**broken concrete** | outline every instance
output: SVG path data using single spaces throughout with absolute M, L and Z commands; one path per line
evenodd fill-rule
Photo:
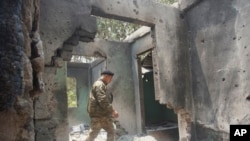
M 38 66 L 44 66 L 42 59 L 34 65 L 31 61 L 30 57 L 33 55 L 32 48 L 31 44 L 33 36 L 30 36 L 34 33 L 39 33 L 38 22 L 39 24 L 39 1 L 28 0 L 22 1 L 6 1 L 4 0 L 0 2 L 0 15 L 1 19 L 0 26 L 0 33 L 1 41 L 0 39 L 1 48 L 0 53 L 1 67 L 1 73 L 2 77 L 0 79 L 1 86 L 0 95 L 1 96 L 0 101 L 0 122 L 1 126 L 0 131 L 0 140 L 9 140 L 7 141 L 21 140 L 32 141 L 35 137 L 33 117 L 34 113 L 32 97 L 30 95 L 30 91 L 34 90 L 35 86 L 33 82 L 34 78 L 39 75 L 33 73 L 38 70 Z M 40 83 L 42 83 L 42 78 L 39 73 Z M 40 48 L 43 45 L 39 44 Z M 42 55 L 39 57 L 43 57 Z

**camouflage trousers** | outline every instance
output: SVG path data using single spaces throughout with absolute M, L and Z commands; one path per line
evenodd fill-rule
M 115 130 L 113 125 L 113 121 L 112 118 L 102 117 L 98 118 L 91 118 L 91 121 L 90 128 L 88 136 L 85 141 L 95 141 L 93 140 L 97 137 L 100 130 L 103 129 L 107 132 L 107 141 L 114 141 L 115 139 Z

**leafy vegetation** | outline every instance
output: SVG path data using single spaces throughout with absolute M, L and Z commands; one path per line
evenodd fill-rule
M 134 24 L 117 20 L 110 19 L 98 17 L 97 22 L 98 31 L 97 32 L 97 38 L 107 39 L 115 41 L 121 41 L 125 39 L 125 38 L 136 30 L 140 28 L 142 26 Z
M 71 107 L 77 107 L 77 103 L 76 88 L 76 80 L 75 78 L 67 77 L 67 83 L 66 81 L 67 85 L 67 91 L 68 105 L 69 109 Z
M 81 63 L 91 63 L 97 59 L 94 57 L 83 56 L 77 55 L 72 55 L 70 62 Z
M 163 4 L 172 4 L 178 1 L 179 0 L 154 0 L 156 1 Z
M 97 25 L 98 29 L 96 37 L 99 38 L 106 39 L 114 41 L 122 41 L 129 35 L 141 27 L 141 25 L 138 25 L 130 23 L 117 20 L 110 19 L 98 17 L 97 20 Z M 177 1 L 178 0 L 153 0 L 155 1 L 164 4 L 171 4 Z

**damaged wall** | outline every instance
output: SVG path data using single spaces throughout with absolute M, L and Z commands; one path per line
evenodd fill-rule
M 51 82 L 58 82 L 54 85 L 45 85 L 45 89 L 51 92 L 47 92 L 48 98 L 44 98 L 41 102 L 56 106 L 57 107 L 53 110 L 51 112 L 49 108 L 44 108 L 44 113 L 50 113 L 49 118 L 42 117 L 43 123 L 41 130 L 40 135 L 44 135 L 50 128 L 45 127 L 48 122 L 54 120 L 56 121 L 52 131 L 49 135 L 51 136 L 55 136 L 57 130 L 64 128 L 58 126 L 60 125 L 67 129 L 65 120 L 67 116 L 63 117 L 56 114 L 62 112 L 67 109 L 65 105 L 68 101 L 66 99 L 55 96 L 56 95 L 62 95 L 66 96 L 66 91 L 62 91 L 66 85 L 64 80 L 59 82 L 55 78 L 66 79 L 65 75 L 60 74 L 57 72 L 64 72 L 64 61 L 69 61 L 72 55 L 72 54 L 90 56 L 100 55 L 107 59 L 107 68 L 115 72 L 115 77 L 111 87 L 115 99 L 114 104 L 118 111 L 121 111 L 119 120 L 124 128 L 131 133 L 135 133 L 135 120 L 126 120 L 135 118 L 134 106 L 128 107 L 128 105 L 134 105 L 134 101 L 132 77 L 132 71 L 130 68 L 131 65 L 129 44 L 121 44 L 113 42 L 99 41 L 95 41 L 94 44 L 98 46 L 98 48 L 90 47 L 97 50 L 89 51 L 73 51 L 78 47 L 84 49 L 84 42 L 88 42 L 92 41 L 96 32 L 96 22 L 95 18 L 90 16 L 91 7 L 87 1 L 62 1 L 57 0 L 55 1 L 41 1 L 41 21 L 40 25 L 41 31 L 41 37 L 44 41 L 45 53 L 45 60 L 46 70 L 56 69 L 51 73 L 55 76 L 45 76 L 47 80 L 51 80 Z M 84 98 L 82 102 L 86 105 L 88 99 Z M 56 105 L 63 103 L 61 108 Z M 80 109 L 86 110 L 83 105 Z M 79 93 L 82 94 L 87 95 L 85 91 L 84 93 Z M 96 78 L 100 76 L 92 76 Z M 90 89 L 88 85 L 86 89 Z
M 226 0 L 205 0 L 201 1 L 183 0 L 181 7 L 184 11 L 183 15 L 188 25 L 188 37 L 190 41 L 190 53 L 192 76 L 192 93 L 193 109 L 190 109 L 192 120 L 191 140 L 213 140 L 220 141 L 229 140 L 229 124 L 250 124 L 250 115 L 249 111 L 250 101 L 246 100 L 249 95 L 250 75 L 248 61 L 249 63 L 249 38 L 250 20 L 248 15 L 250 10 L 248 0 L 234 0 L 230 1 Z
M 46 49 L 45 56 L 45 61 L 46 65 L 57 65 L 63 60 L 68 61 L 72 54 L 83 53 L 79 55 L 93 56 L 97 54 L 107 58 L 107 68 L 108 68 L 119 74 L 124 74 L 132 77 L 125 77 L 125 79 L 120 75 L 115 76 L 115 80 L 119 82 L 111 83 L 121 86 L 123 86 L 122 89 L 115 88 L 114 93 L 120 93 L 116 98 L 118 102 L 114 104 L 122 111 L 126 111 L 124 115 L 120 117 L 121 123 L 129 132 L 133 133 L 135 130 L 136 121 L 132 120 L 127 123 L 127 119 L 135 119 L 135 107 L 127 107 L 129 101 L 130 105 L 134 105 L 134 87 L 132 82 L 133 78 L 131 67 L 131 50 L 125 49 L 123 48 L 129 48 L 129 44 L 121 44 L 102 41 L 96 41 L 91 45 L 93 50 L 74 51 L 78 46 L 79 43 L 81 49 L 84 49 L 85 44 L 81 45 L 81 41 L 86 42 L 93 41 L 82 37 L 83 34 L 93 38 L 93 35 L 96 31 L 95 18 L 88 16 L 91 14 L 108 18 L 113 18 L 130 22 L 149 26 L 153 28 L 153 45 L 156 49 L 157 54 L 155 56 L 156 63 L 161 65 L 159 66 L 155 66 L 155 75 L 158 83 L 157 92 L 161 104 L 167 104 L 172 108 L 179 109 L 184 108 L 185 100 L 189 94 L 188 80 L 189 80 L 187 48 L 182 45 L 186 43 L 183 34 L 183 26 L 178 9 L 168 6 L 164 6 L 149 0 L 127 1 L 119 1 L 115 3 L 112 1 L 104 1 L 92 0 L 91 5 L 87 2 L 81 1 L 77 1 L 70 3 L 67 1 L 42 1 L 41 4 L 42 11 L 41 16 L 42 20 L 41 22 L 42 36 Z M 106 45 L 111 47 L 105 50 L 100 49 L 100 44 Z M 123 95 L 123 90 L 124 88 L 125 92 L 130 91 L 129 96 L 127 93 Z M 126 61 L 125 65 L 121 65 L 123 61 Z M 162 13 L 166 13 L 166 15 L 162 15 Z M 79 11 L 75 12 L 77 8 Z M 98 46 L 96 48 L 92 46 Z
M 156 63 L 161 66 L 155 66 L 154 73 L 157 78 L 156 82 L 159 84 L 157 88 L 158 94 L 160 98 L 160 103 L 167 104 L 172 108 L 180 109 L 184 107 L 186 97 L 183 97 L 183 95 L 189 95 L 190 91 L 189 86 L 189 79 L 188 56 L 188 48 L 184 45 L 187 43 L 184 28 L 183 22 L 181 18 L 181 12 L 177 8 L 165 5 L 160 4 L 150 0 L 120 1 L 114 4 L 112 0 L 103 1 L 97 0 L 92 0 L 93 8 L 91 12 L 92 14 L 109 18 L 113 18 L 117 19 L 148 26 L 153 28 L 153 44 L 157 53 L 156 57 L 155 55 Z
M 65 0 L 41 1 L 41 20 L 39 25 L 39 1 L 26 0 L 20 1 L 14 1 L 0 0 L 0 37 L 1 49 L 0 53 L 1 65 L 1 70 L 0 107 L 0 140 L 36 140 L 40 141 L 67 140 L 68 123 L 67 118 L 67 101 L 66 88 L 67 66 L 65 61 L 69 61 L 72 54 L 77 54 L 91 56 L 100 55 L 106 59 L 107 68 L 115 72 L 114 80 L 109 87 L 113 92 L 115 100 L 114 104 L 118 111 L 122 111 L 119 118 L 123 127 L 131 133 L 135 133 L 136 127 L 140 128 L 138 124 L 138 108 L 135 102 L 138 98 L 133 81 L 136 76 L 132 67 L 137 67 L 132 62 L 136 53 L 140 52 L 142 48 L 131 48 L 131 43 L 119 43 L 93 39 L 96 32 L 96 19 L 90 16 L 90 14 L 127 21 L 152 27 L 152 44 L 156 52 L 154 57 L 156 66 L 154 66 L 155 82 L 160 85 L 155 87 L 157 97 L 161 104 L 165 104 L 176 111 L 179 116 L 180 140 L 228 140 L 229 124 L 243 124 L 250 123 L 248 108 L 250 103 L 247 99 L 249 95 L 249 79 L 250 75 L 248 71 L 249 53 L 248 26 L 250 22 L 248 16 L 250 8 L 247 0 L 236 1 L 218 0 L 180 0 L 180 9 L 169 6 L 164 6 L 149 0 L 117 1 L 108 0 L 104 1 L 97 0 L 87 1 L 79 0 L 71 1 Z M 39 26 L 41 35 L 42 43 L 39 36 Z M 93 41 L 93 43 L 81 43 Z M 187 55 L 190 48 L 190 56 Z
M 36 128 L 36 141 L 68 140 L 68 112 L 66 87 L 67 69 L 67 61 L 69 61 L 72 55 L 72 51 L 74 46 L 78 44 L 79 41 L 92 41 L 96 31 L 95 18 L 90 16 L 90 9 L 88 1 L 68 1 L 54 0 L 52 1 L 41 1 L 41 19 L 40 24 L 41 38 L 42 38 L 45 50 L 44 52 L 45 56 L 45 90 L 44 95 L 39 97 L 35 104 L 36 112 L 36 118 L 35 122 Z
M 2 0 L 0 2 L 0 49 L 1 71 L 0 86 L 1 84 L 0 93 L 0 140 L 17 141 L 22 140 L 33 141 L 35 137 L 34 125 L 33 120 L 34 114 L 33 103 L 33 99 L 43 91 L 43 71 L 44 67 L 43 58 L 43 47 L 39 35 L 39 25 L 40 1 L 26 0 L 18 0 L 14 1 Z
M 86 0 L 79 0 L 73 1 L 63 0 L 55 0 L 51 1 L 41 1 L 41 23 L 40 21 L 41 35 L 42 39 L 44 39 L 45 53 L 45 65 L 49 65 L 60 62 L 62 58 L 66 61 L 69 61 L 72 55 L 72 51 L 73 47 L 77 45 L 79 41 L 84 41 L 88 42 L 94 39 L 93 35 L 95 35 L 97 28 L 96 23 L 95 25 L 96 19 L 90 16 L 90 12 L 91 8 L 89 2 Z
M 35 140 L 38 141 L 43 141 L 64 140 L 68 140 L 68 135 L 66 134 L 68 131 L 67 106 L 66 83 L 67 69 L 66 64 L 65 62 L 61 68 L 51 67 L 46 67 L 44 72 L 46 75 L 44 79 L 45 87 L 44 93 L 37 98 L 34 103 L 35 113 L 34 121 L 35 127 Z
M 93 8 L 91 12 L 92 14 L 102 16 L 108 18 L 112 18 L 127 21 L 152 27 L 152 33 L 153 39 L 152 43 L 154 50 L 153 60 L 154 64 L 154 81 L 156 85 L 155 88 L 157 100 L 162 104 L 166 104 L 168 107 L 173 109 L 177 112 L 182 111 L 180 112 L 185 113 L 185 108 L 189 109 L 191 105 L 190 97 L 190 74 L 189 63 L 188 48 L 185 29 L 184 22 L 181 18 L 181 12 L 177 8 L 169 6 L 165 6 L 154 2 L 150 0 L 119 1 L 116 4 L 112 1 L 108 1 L 92 0 Z M 140 107 L 137 103 L 137 122 L 141 123 L 140 116 L 140 110 L 139 112 Z M 135 90 L 137 101 L 139 100 L 138 91 L 139 90 Z M 133 58 L 135 57 L 136 49 L 133 53 Z M 137 82 L 134 81 L 135 86 L 138 86 Z M 135 81 L 138 75 L 134 75 Z M 138 131 L 141 131 L 140 127 L 138 127 Z M 136 65 L 133 66 L 135 69 Z M 185 125 L 183 128 L 187 127 Z
M 141 96 L 140 91 L 141 93 L 140 86 L 140 82 L 139 84 L 140 79 L 138 67 L 138 61 L 137 63 L 138 58 L 137 58 L 140 53 L 153 49 L 153 41 L 150 32 L 150 27 L 147 27 L 145 26 L 139 29 L 128 37 L 128 38 L 132 38 L 130 40 L 134 42 L 131 45 L 131 57 L 132 61 L 133 79 L 134 87 L 135 87 L 134 91 L 135 99 L 136 117 L 137 132 L 140 133 L 144 132 L 143 131 L 144 125 L 145 124 L 142 115 L 143 117 L 143 113 L 141 110 L 142 107 L 144 107 L 141 102 Z

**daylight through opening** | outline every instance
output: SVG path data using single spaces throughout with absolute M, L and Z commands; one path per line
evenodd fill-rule
M 68 108 L 78 107 L 76 106 L 78 105 L 77 102 L 76 85 L 76 79 L 72 77 L 67 77 L 67 92 L 68 104 Z

